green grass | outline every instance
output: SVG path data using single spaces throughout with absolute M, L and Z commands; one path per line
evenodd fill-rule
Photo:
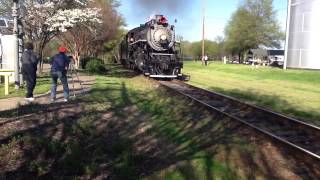
M 209 147 L 239 149 L 253 153 L 255 150 L 243 140 L 233 136 L 229 129 L 221 130 L 223 126 L 221 122 L 212 122 L 214 121 L 207 112 L 200 108 L 194 111 L 190 111 L 194 105 L 187 100 L 181 97 L 172 98 L 170 93 L 165 90 L 161 89 L 154 90 L 154 85 L 150 85 L 144 77 L 124 78 L 117 76 L 122 73 L 126 75 L 129 71 L 120 69 L 113 69 L 111 77 L 98 77 L 93 91 L 90 98 L 97 102 L 103 103 L 104 107 L 110 108 L 119 118 L 128 122 L 128 127 L 133 128 L 131 133 L 127 133 L 133 135 L 141 128 L 146 130 L 138 137 L 143 139 L 145 135 L 153 137 L 158 141 L 165 144 L 163 148 L 159 145 L 158 149 L 170 147 L 172 148 L 162 151 L 158 160 L 151 163 L 150 165 L 163 166 L 174 166 L 174 168 L 164 168 L 153 172 L 151 176 L 142 177 L 145 179 L 164 179 L 168 180 L 185 179 L 240 179 L 244 178 L 237 174 L 237 170 L 231 163 L 220 161 L 215 157 L 218 153 L 213 150 L 207 149 Z M 117 177 L 121 179 L 141 179 L 141 167 L 145 163 L 144 160 L 148 158 L 146 154 L 135 153 L 133 142 L 140 140 L 121 138 L 123 139 L 112 147 L 115 153 L 119 154 L 119 162 L 116 166 Z M 135 124 L 140 128 L 136 129 L 131 124 Z M 204 131 L 207 127 L 208 132 Z M 204 112 L 202 115 L 197 114 Z M 256 171 L 257 174 L 262 172 Z M 149 142 L 146 143 L 150 146 Z
M 34 94 L 41 94 L 45 93 L 49 91 L 51 87 L 51 79 L 49 75 L 47 74 L 43 74 L 37 77 L 37 82 L 36 86 L 34 90 Z M 15 97 L 24 97 L 26 93 L 26 89 L 25 85 L 19 89 L 17 90 L 15 90 L 14 84 L 11 84 L 9 87 L 9 95 L 7 96 L 4 95 L 4 84 L 0 84 L 0 99 Z
M 276 111 L 320 125 L 320 71 L 296 70 L 283 70 L 278 68 L 262 67 L 256 68 L 247 65 L 229 64 L 225 65 L 221 63 L 212 63 L 207 67 L 202 66 L 200 62 L 185 62 L 183 72 L 191 76 L 189 83 L 200 87 L 229 95 Z
M 36 177 L 42 179 L 53 177 L 67 177 L 71 179 L 88 179 L 106 173 L 110 179 L 160 179 L 172 180 L 181 179 L 244 179 L 261 176 L 267 178 L 269 173 L 258 164 L 253 165 L 247 158 L 260 153 L 259 149 L 240 137 L 236 133 L 240 127 L 228 125 L 228 120 L 217 120 L 209 112 L 195 104 L 186 97 L 174 95 L 169 91 L 152 84 L 145 78 L 118 67 L 110 66 L 107 76 L 97 76 L 96 83 L 90 93 L 66 104 L 37 105 L 23 106 L 18 110 L 13 110 L 1 113 L 0 117 L 6 117 L 13 113 L 17 116 L 35 113 L 36 119 L 46 118 L 44 124 L 34 125 L 34 129 L 12 132 L 6 141 L 12 146 L 4 146 L 0 149 L 3 159 L 0 158 L 0 167 L 6 167 L 7 158 L 14 156 L 17 162 L 23 162 L 23 164 L 15 170 L 10 169 L 10 177 Z M 67 117 L 60 117 L 58 113 L 54 111 L 46 112 L 51 109 L 69 112 Z M 11 147 L 16 148 L 17 154 L 5 156 Z M 28 124 L 39 121 L 26 121 Z M 250 167 L 255 166 L 254 172 Z M 268 161 L 261 156 L 261 160 Z M 9 136 L 4 133 L 2 137 Z M 19 149 L 21 143 L 23 148 Z M 77 108 L 81 109 L 78 113 Z

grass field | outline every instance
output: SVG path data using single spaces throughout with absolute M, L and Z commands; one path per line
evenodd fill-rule
M 44 179 L 54 177 L 68 177 L 68 179 L 88 179 L 92 178 L 129 180 L 134 179 L 156 180 L 221 179 L 274 179 L 285 176 L 276 173 L 288 172 L 283 169 L 291 168 L 291 164 L 284 160 L 279 163 L 268 159 L 275 157 L 276 153 L 271 156 L 267 154 L 269 145 L 262 148 L 251 142 L 250 137 L 241 138 L 237 132 L 244 132 L 241 126 L 228 124 L 230 121 L 221 119 L 217 120 L 212 114 L 198 106 L 185 97 L 174 95 L 169 91 L 150 83 L 147 79 L 129 71 L 116 67 L 112 67 L 106 76 L 97 76 L 97 81 L 90 93 L 68 103 L 57 103 L 45 105 L 37 105 L 23 106 L 18 109 L 1 112 L 0 118 L 18 117 L 11 120 L 0 119 L 0 177 L 11 179 L 27 177 Z
M 43 74 L 38 77 L 37 78 L 37 84 L 34 91 L 34 94 L 41 94 L 45 93 L 49 91 L 51 87 L 51 79 L 49 75 L 47 74 Z M 15 90 L 14 85 L 15 84 L 11 84 L 9 88 L 9 95 L 7 96 L 4 95 L 4 85 L 2 84 L 0 84 L 0 99 L 8 98 L 13 97 L 24 97 L 26 93 L 26 88 L 25 86 L 19 89 L 20 90 Z
M 207 67 L 202 66 L 200 62 L 185 62 L 183 72 L 191 76 L 189 83 L 200 87 L 229 95 L 255 104 L 261 106 L 292 116 L 312 122 L 320 126 L 320 71 L 296 70 L 283 70 L 278 68 L 262 67 L 257 68 L 247 65 L 229 64 L 225 65 L 217 62 L 211 64 Z

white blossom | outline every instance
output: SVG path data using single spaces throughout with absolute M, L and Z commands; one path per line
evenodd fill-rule
M 100 9 L 94 8 L 86 8 L 84 9 L 75 9 L 59 10 L 56 14 L 51 17 L 48 18 L 45 23 L 46 24 L 50 27 L 49 29 L 50 31 L 54 31 L 56 30 L 64 32 L 69 28 L 71 28 L 80 23 L 91 23 L 93 24 L 98 23 L 102 23 L 102 22 L 99 15 Z
M 84 23 L 91 23 L 93 24 L 98 23 L 102 23 L 99 15 L 100 9 L 96 8 L 90 8 L 86 7 L 89 2 L 92 2 L 92 0 L 74 0 L 74 2 L 78 3 L 79 7 L 78 8 L 66 9 L 65 10 L 59 9 L 64 1 L 65 0 L 61 0 L 49 1 L 42 4 L 38 4 L 31 0 L 27 0 L 25 4 L 27 11 L 26 10 L 25 20 L 29 25 L 34 27 L 38 27 L 38 33 L 44 32 L 44 26 L 47 26 L 47 31 L 59 31 L 64 32 L 68 29 L 73 27 L 77 24 Z

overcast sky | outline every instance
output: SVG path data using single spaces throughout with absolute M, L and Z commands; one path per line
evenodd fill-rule
M 201 39 L 202 25 L 202 0 L 121 0 L 121 5 L 118 9 L 125 19 L 127 24 L 126 29 L 132 29 L 147 21 L 150 15 L 155 14 L 164 14 L 169 20 L 171 24 L 175 19 L 179 20 L 176 25 L 177 29 L 177 34 L 182 35 L 185 40 L 193 41 L 197 41 Z M 233 13 L 237 8 L 241 0 L 206 0 L 206 39 L 214 40 L 218 36 L 223 36 L 224 28 Z M 274 8 L 277 12 L 277 18 L 283 30 L 285 30 L 287 7 L 287 0 L 274 0 Z

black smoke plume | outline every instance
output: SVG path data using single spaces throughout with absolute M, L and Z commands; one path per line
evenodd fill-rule
M 192 0 L 133 0 L 132 3 L 134 10 L 141 15 L 151 15 L 158 14 L 173 15 L 177 16 L 180 15 L 185 14 L 187 9 L 192 10 L 189 8 L 192 3 Z

